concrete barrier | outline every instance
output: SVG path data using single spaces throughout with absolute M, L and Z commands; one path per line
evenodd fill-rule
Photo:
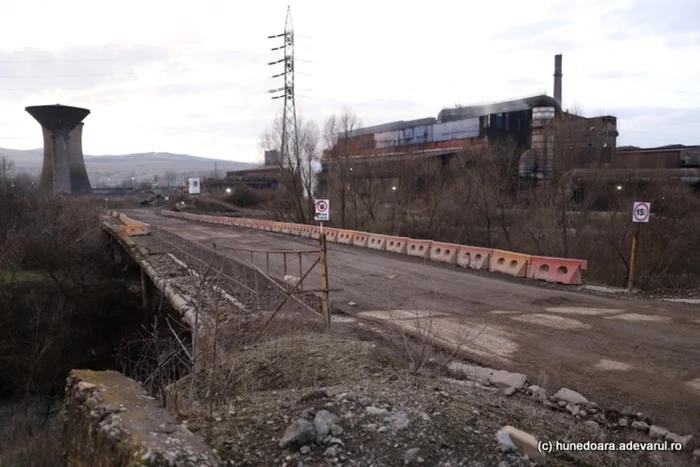
M 528 278 L 540 280 L 555 283 L 559 283 L 573 285 L 580 285 L 582 281 L 582 271 L 587 269 L 587 261 L 583 260 L 560 258 L 550 257 L 532 256 L 531 262 L 528 268 Z
M 292 224 L 286 223 L 282 223 L 282 233 L 289 235 L 291 234 L 292 228 Z
M 406 254 L 412 256 L 423 258 L 427 258 L 429 254 L 432 241 L 428 240 L 422 240 L 408 239 L 407 243 Z
M 265 221 L 264 226 L 264 230 L 267 231 L 272 231 L 273 229 L 274 222 L 270 221 Z
M 387 250 L 386 249 L 386 244 L 387 236 L 370 234 L 367 243 L 367 247 L 371 249 L 383 251 Z
M 385 247 L 386 251 L 400 254 L 404 254 L 406 253 L 408 238 L 402 237 L 387 236 L 386 238 Z
M 531 261 L 532 256 L 507 251 L 494 249 L 491 257 L 489 270 L 495 272 L 499 272 L 516 277 L 527 277 L 528 267 Z
M 283 223 L 279 222 L 274 222 L 272 226 L 272 231 L 275 232 L 282 232 L 283 227 Z
M 221 461 L 213 450 L 186 428 L 167 410 L 161 407 L 157 399 L 149 396 L 147 392 L 139 383 L 113 371 L 72 370 L 68 378 L 63 407 L 63 422 L 62 445 L 65 455 L 66 464 L 70 466 L 116 466 L 121 465 L 176 466 L 185 465 L 210 466 L 223 465 Z
M 348 230 L 344 230 L 338 229 L 337 238 L 337 243 L 349 245 L 353 243 L 354 235 L 356 232 Z
M 302 227 L 301 225 L 300 235 L 301 237 L 306 238 L 311 238 L 311 234 L 312 230 L 311 228 L 312 226 L 307 225 L 303 225 Z
M 487 248 L 475 247 L 460 245 L 456 260 L 456 264 L 460 266 L 478 270 L 483 269 L 489 269 L 489 266 L 492 250 Z
M 311 232 L 311 238 L 314 239 L 320 239 L 321 232 L 320 231 L 320 227 L 318 226 L 310 226 Z
M 291 224 L 291 232 L 290 230 L 291 235 L 297 236 L 301 236 L 302 225 L 298 224 Z
M 329 242 L 333 243 L 337 243 L 338 233 L 338 229 L 332 228 L 325 228 L 325 226 L 323 230 L 326 236 L 326 240 Z
M 449 264 L 456 264 L 456 260 L 459 250 L 459 245 L 455 244 L 447 243 L 443 243 L 433 242 L 430 246 L 429 257 L 432 261 L 441 262 Z
M 358 232 L 354 232 L 352 244 L 355 246 L 362 247 L 367 247 L 369 237 L 369 233 L 362 232 L 356 231 Z
M 127 225 L 121 226 L 121 229 L 124 234 L 129 237 L 134 236 L 142 236 L 150 234 L 150 225 L 141 223 L 143 224 L 137 225 L 138 224 Z

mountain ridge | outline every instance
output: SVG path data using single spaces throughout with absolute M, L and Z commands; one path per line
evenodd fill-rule
M 84 155 L 85 163 L 88 174 L 97 174 L 118 179 L 130 177 L 149 177 L 162 174 L 167 171 L 183 174 L 188 173 L 193 173 L 213 172 L 215 169 L 222 172 L 248 169 L 262 165 L 262 161 L 255 163 L 251 163 L 165 152 L 158 152 L 153 151 L 141 153 L 94 155 Z M 43 163 L 43 148 L 23 150 L 0 148 L 0 158 L 5 157 L 13 162 L 16 171 L 37 174 L 41 171 Z

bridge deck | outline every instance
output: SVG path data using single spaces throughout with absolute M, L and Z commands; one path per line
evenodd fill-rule
M 530 381 L 552 390 L 567 386 L 606 406 L 628 406 L 660 418 L 659 422 L 679 431 L 700 433 L 700 328 L 700 307 L 694 305 L 593 295 L 562 286 L 540 284 L 428 262 L 418 259 L 344 245 L 329 244 L 330 287 L 342 287 L 343 291 L 332 294 L 333 305 L 359 316 L 387 319 L 391 309 L 393 320 L 411 315 L 406 310 L 437 313 L 431 320 L 432 330 L 447 340 L 463 342 L 476 360 L 508 370 L 526 373 Z M 166 228 L 183 237 L 210 247 L 212 243 L 257 249 L 299 249 L 316 245 L 316 241 L 267 232 L 204 224 L 163 217 L 148 208 L 123 211 L 130 217 Z M 281 275 L 281 258 L 271 259 L 270 269 Z M 264 267 L 265 258 L 261 256 L 255 260 L 258 267 Z M 470 332 L 466 339 L 457 336 L 461 329 Z M 313 284 L 320 280 L 317 275 L 310 278 Z

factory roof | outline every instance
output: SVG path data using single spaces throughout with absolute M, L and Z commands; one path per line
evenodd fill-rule
M 487 104 L 466 106 L 459 106 L 442 109 L 438 115 L 438 121 L 442 122 L 466 119 L 494 114 L 526 110 L 538 107 L 554 107 L 558 113 L 562 111 L 561 107 L 555 99 L 546 95 L 539 95 L 530 97 Z

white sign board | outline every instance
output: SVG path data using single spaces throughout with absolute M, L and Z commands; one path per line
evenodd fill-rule
M 329 221 L 329 199 L 316 199 L 315 202 L 315 221 Z
M 648 223 L 650 214 L 650 202 L 634 202 L 633 211 L 633 222 L 638 223 Z

